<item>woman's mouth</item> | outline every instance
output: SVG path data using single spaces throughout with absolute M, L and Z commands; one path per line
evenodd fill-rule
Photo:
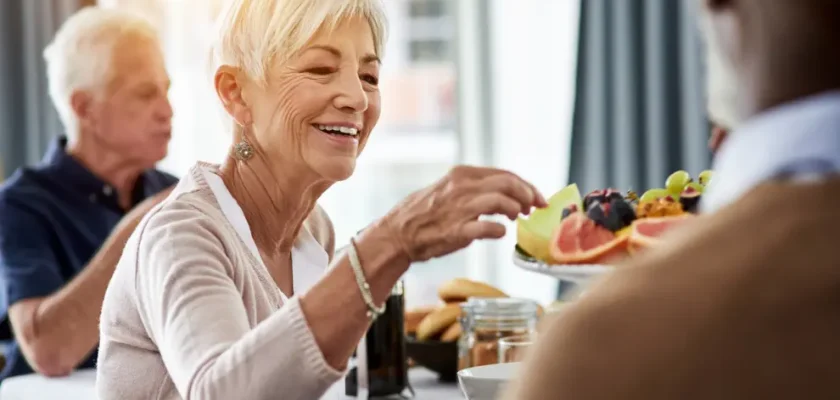
M 315 128 L 325 133 L 332 135 L 344 136 L 353 137 L 357 137 L 359 130 L 353 127 L 332 125 L 328 125 L 312 124 Z

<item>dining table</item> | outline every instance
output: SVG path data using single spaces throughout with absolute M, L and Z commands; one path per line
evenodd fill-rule
M 0 386 L 0 400 L 96 400 L 95 381 L 95 370 L 77 370 L 67 377 L 49 378 L 36 374 L 24 375 L 5 379 Z M 440 381 L 435 373 L 421 367 L 416 367 L 409 370 L 409 381 L 414 391 L 414 398 L 420 400 L 463 400 L 464 397 L 456 383 Z M 402 397 L 392 397 L 398 399 Z

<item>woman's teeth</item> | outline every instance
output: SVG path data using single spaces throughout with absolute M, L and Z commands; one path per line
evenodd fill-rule
M 321 131 L 331 134 L 340 134 L 350 136 L 356 136 L 358 133 L 358 129 L 350 127 L 342 126 L 315 125 Z

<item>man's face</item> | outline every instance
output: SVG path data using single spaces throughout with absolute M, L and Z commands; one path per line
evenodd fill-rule
M 93 96 L 89 113 L 81 118 L 83 127 L 96 143 L 107 151 L 125 158 L 125 163 L 140 165 L 147 168 L 162 160 L 166 155 L 171 132 L 172 109 L 168 99 L 169 78 L 165 68 L 163 54 L 157 41 L 145 38 L 130 37 L 124 39 L 116 45 L 113 55 L 108 84 L 99 96 Z

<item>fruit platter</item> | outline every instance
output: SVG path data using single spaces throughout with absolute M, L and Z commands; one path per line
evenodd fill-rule
M 641 196 L 631 190 L 624 192 L 612 188 L 596 190 L 582 196 L 576 184 L 571 184 L 548 198 L 549 206 L 517 219 L 517 242 L 514 253 L 514 264 L 523 269 L 579 284 L 584 284 L 595 278 L 613 270 L 614 266 L 626 258 L 655 246 L 667 232 L 692 218 L 697 212 L 700 200 L 713 175 L 712 170 L 699 173 L 696 180 L 686 171 L 676 171 L 666 179 L 664 188 L 647 189 Z

